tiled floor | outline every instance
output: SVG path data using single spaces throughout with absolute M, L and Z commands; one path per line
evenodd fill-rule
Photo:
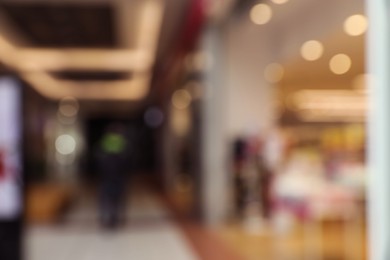
M 95 205 L 92 200 L 87 198 L 79 203 L 65 218 L 64 223 L 52 226 L 37 226 L 29 227 L 26 233 L 25 252 L 27 260 L 108 260 L 112 259 L 153 260 L 192 260 L 198 258 L 179 229 L 174 223 L 169 213 L 154 197 L 146 193 L 137 193 L 137 196 L 133 197 L 127 212 L 129 222 L 119 231 L 104 231 L 98 225 Z

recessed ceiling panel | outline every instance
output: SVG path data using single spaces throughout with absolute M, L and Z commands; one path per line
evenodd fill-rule
M 20 32 L 28 38 L 32 43 L 38 47 L 54 47 L 58 48 L 65 47 L 115 47 L 117 44 L 113 15 L 113 11 L 110 5 L 106 4 L 91 5 L 69 4 L 56 5 L 44 4 L 12 4 L 9 3 L 0 5 L 1 7 Z

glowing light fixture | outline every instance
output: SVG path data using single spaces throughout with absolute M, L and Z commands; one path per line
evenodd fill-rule
M 324 48 L 321 42 L 315 40 L 311 40 L 304 43 L 301 48 L 301 54 L 304 59 L 310 61 L 318 60 L 323 54 L 324 50 Z
M 290 0 L 272 0 L 273 3 L 278 4 L 284 4 L 288 2 Z
M 319 122 L 324 121 L 334 122 L 337 121 L 362 121 L 365 117 L 368 105 L 366 96 L 353 90 L 300 90 L 292 95 L 290 98 L 291 104 L 291 109 L 295 111 L 300 118 L 305 121 Z
M 22 78 L 44 96 L 53 99 L 60 99 L 67 96 L 74 96 L 80 99 L 103 100 L 134 100 L 144 98 L 149 91 L 151 68 L 154 63 L 164 6 L 163 1 L 143 1 L 137 27 L 138 34 L 135 41 L 130 39 L 131 44 L 123 44 L 124 49 L 107 50 L 103 49 L 47 49 L 21 48 L 12 44 L 0 33 L 0 62 L 18 72 Z M 79 83 L 75 81 L 58 79 L 49 73 L 57 70 L 72 70 L 109 71 L 113 70 L 129 72 L 134 72 L 134 77 L 128 80 L 120 80 L 112 82 L 90 81 Z M 131 1 L 114 1 L 117 9 L 124 10 L 121 14 L 127 18 L 127 10 L 132 7 L 126 3 Z M 128 24 L 126 19 L 120 23 L 127 33 Z M 69 109 L 65 109 L 66 113 L 73 114 Z M 123 43 L 130 43 L 123 40 Z M 123 8 L 125 4 L 128 8 Z
M 272 16 L 272 10 L 270 6 L 266 4 L 258 4 L 254 6 L 253 6 L 250 12 L 250 17 L 253 23 L 260 25 L 266 24 L 267 23 L 271 20 Z
M 42 71 L 75 70 L 95 70 L 110 71 L 114 70 L 121 71 L 128 71 L 130 70 L 140 72 L 148 71 L 152 65 L 153 61 L 153 56 L 149 55 L 146 51 L 140 50 L 116 50 L 94 49 L 73 49 L 63 50 L 44 48 L 19 48 L 18 50 L 11 53 L 14 66 L 21 71 L 27 72 Z
M 76 147 L 76 143 L 75 139 L 71 136 L 66 134 L 62 135 L 61 135 L 56 139 L 55 143 L 55 147 L 58 153 L 62 154 L 63 155 L 67 155 L 71 154 L 75 151 Z
M 344 23 L 344 30 L 348 35 L 352 36 L 356 36 L 361 35 L 365 33 L 368 27 L 368 22 L 366 16 L 359 14 L 355 14 L 357 15 L 353 15 L 347 18 Z
M 283 66 L 278 63 L 271 63 L 265 68 L 264 72 L 264 76 L 267 81 L 271 83 L 276 83 L 280 81 L 283 78 L 284 74 L 284 70 Z
M 350 69 L 352 64 L 352 62 L 349 56 L 345 54 L 337 54 L 331 58 L 329 65 L 331 71 L 335 74 L 339 75 L 347 73 Z

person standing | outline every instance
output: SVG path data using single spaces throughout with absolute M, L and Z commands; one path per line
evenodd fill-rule
M 114 227 L 118 225 L 123 215 L 126 190 L 126 174 L 128 159 L 128 141 L 126 137 L 126 129 L 124 125 L 120 124 L 110 124 L 107 128 L 98 145 L 98 163 L 100 174 L 101 183 L 100 188 L 100 213 L 101 221 L 104 227 Z

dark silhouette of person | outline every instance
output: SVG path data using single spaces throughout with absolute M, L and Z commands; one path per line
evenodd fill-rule
M 118 225 L 121 219 L 124 215 L 124 208 L 126 192 L 126 183 L 127 181 L 126 174 L 128 158 L 128 140 L 126 137 L 126 127 L 121 124 L 118 123 L 109 125 L 98 143 L 98 166 L 100 174 L 101 183 L 100 188 L 100 215 L 103 226 L 112 228 Z

